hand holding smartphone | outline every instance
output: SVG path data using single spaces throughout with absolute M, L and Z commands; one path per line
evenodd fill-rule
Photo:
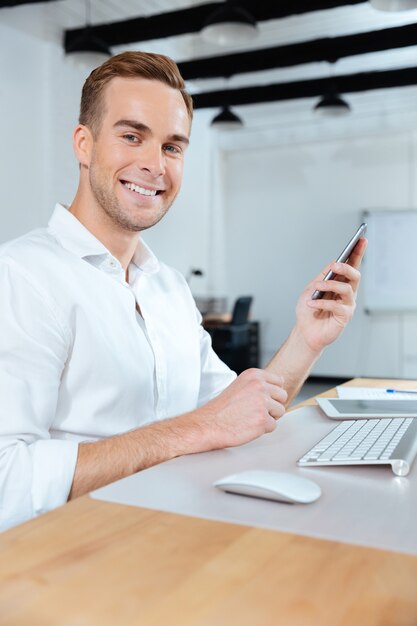
M 345 263 L 349 258 L 360 238 L 364 236 L 366 232 L 367 227 L 367 223 L 362 223 L 355 234 L 343 250 L 342 252 L 336 260 L 336 262 Z M 324 291 L 315 290 L 312 295 L 312 300 L 321 299 L 324 295 Z M 335 273 L 330 270 L 325 276 L 323 280 L 331 280 L 335 277 Z

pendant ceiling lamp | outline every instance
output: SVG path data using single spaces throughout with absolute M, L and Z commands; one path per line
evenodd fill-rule
M 349 114 L 351 110 L 350 105 L 338 94 L 333 92 L 324 95 L 315 106 L 314 109 L 315 113 L 321 116 L 326 117 L 340 117 Z
M 214 117 L 211 122 L 211 127 L 220 130 L 235 130 L 243 127 L 244 125 L 242 119 L 234 113 L 228 106 L 224 106 L 219 114 Z
M 341 117 L 351 113 L 351 108 L 348 102 L 342 97 L 338 91 L 337 80 L 333 77 L 334 66 L 337 61 L 337 58 L 330 58 L 328 59 L 330 74 L 328 81 L 327 88 L 324 94 L 316 104 L 313 109 L 316 114 L 323 117 Z
M 79 37 L 73 41 L 71 45 L 67 47 L 66 54 L 70 56 L 75 60 L 83 64 L 94 67 L 99 65 L 109 58 L 112 54 L 109 48 L 105 42 L 94 34 L 91 25 L 91 5 L 90 0 L 86 0 L 86 25 Z
M 369 0 L 372 7 L 381 11 L 386 11 L 390 12 L 403 11 L 414 9 L 417 9 L 417 0 Z
M 203 38 L 210 43 L 221 45 L 231 45 L 239 43 L 245 43 L 257 36 L 258 30 L 254 17 L 237 3 L 230 0 L 227 0 L 223 5 L 216 9 L 206 20 L 201 31 Z

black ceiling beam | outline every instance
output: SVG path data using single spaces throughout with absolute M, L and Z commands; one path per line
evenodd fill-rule
M 367 72 L 328 78 L 324 78 L 293 82 L 264 85 L 228 90 L 223 90 L 201 93 L 193 95 L 194 106 L 196 109 L 238 105 L 244 105 L 313 97 L 322 97 L 331 87 L 335 87 L 341 94 L 352 93 L 378 89 L 409 86 L 417 84 L 417 67 L 396 70 Z
M 48 2 L 55 1 L 57 0 L 0 0 L 0 8 L 6 8 L 13 7 L 21 5 L 30 4 L 35 4 L 43 2 Z
M 92 26 L 93 34 L 106 42 L 108 46 L 122 45 L 196 32 L 200 31 L 204 22 L 214 10 L 222 4 L 218 2 L 210 2 L 185 9 L 157 14 L 146 17 L 139 17 L 111 23 Z M 278 19 L 310 12 L 331 9 L 338 7 L 362 4 L 366 0 L 300 0 L 296 2 L 292 0 L 239 0 L 239 4 L 250 12 L 258 22 L 273 19 Z M 65 51 L 82 34 L 83 28 L 65 30 L 64 39 Z
M 228 77 L 237 74 L 286 67 L 315 62 L 325 61 L 332 62 L 342 58 L 372 52 L 417 45 L 417 24 L 403 26 L 332 38 L 323 38 L 299 43 L 220 56 L 216 57 L 202 58 L 178 64 L 182 75 L 187 80 L 199 78 L 203 79 L 221 76 Z

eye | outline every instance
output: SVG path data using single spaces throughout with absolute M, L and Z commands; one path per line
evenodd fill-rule
M 174 145 L 169 144 L 164 146 L 164 150 L 174 155 L 180 155 L 182 151 L 181 150 L 181 149 Z
M 127 133 L 123 135 L 123 138 L 127 140 L 128 143 L 137 143 L 139 142 L 139 138 L 135 135 L 130 133 Z

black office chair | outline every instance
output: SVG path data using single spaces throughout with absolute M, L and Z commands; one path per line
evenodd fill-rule
M 250 342 L 251 325 L 249 321 L 249 315 L 251 304 L 253 300 L 253 296 L 244 296 L 238 298 L 235 302 L 230 322 L 217 325 L 209 330 L 211 335 L 213 348 L 216 353 L 230 368 L 239 373 L 250 366 L 249 352 Z
M 236 299 L 233 310 L 230 325 L 232 326 L 236 326 L 248 323 L 250 308 L 253 300 L 253 296 L 244 296 Z

